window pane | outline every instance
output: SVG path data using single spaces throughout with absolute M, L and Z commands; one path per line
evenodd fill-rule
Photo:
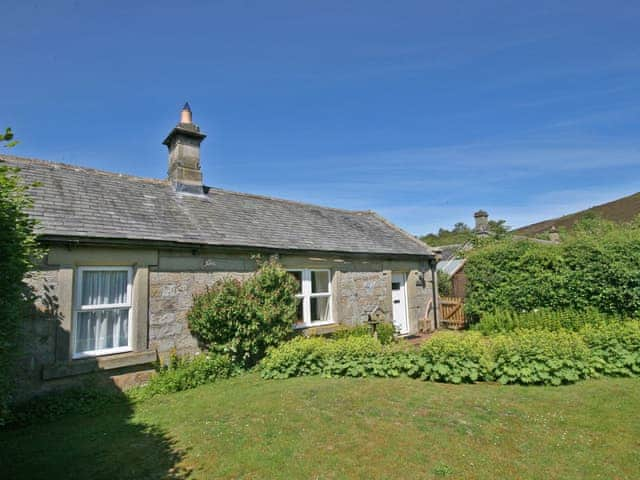
M 121 347 L 128 345 L 128 308 L 123 309 L 101 310 L 79 312 L 77 317 L 76 334 L 76 353 Z
M 329 271 L 311 271 L 312 293 L 329 293 Z
M 121 304 L 128 303 L 127 294 L 128 272 L 126 271 L 84 271 L 82 274 L 82 282 L 81 305 L 94 305 Z
M 303 298 L 298 298 L 297 301 L 297 309 L 296 324 L 300 324 L 304 323 L 303 310 Z
M 315 297 L 310 299 L 311 301 L 311 322 L 324 322 L 329 321 L 330 317 L 329 313 L 330 301 L 329 303 L 330 297 Z
M 289 273 L 293 276 L 298 283 L 298 294 L 302 294 L 302 272 L 300 271 L 290 271 Z

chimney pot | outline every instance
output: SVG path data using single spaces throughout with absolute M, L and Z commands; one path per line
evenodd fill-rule
M 489 215 L 485 210 L 480 210 L 474 213 L 475 223 L 475 232 L 480 235 L 486 235 L 489 233 L 488 228 L 488 219 Z
M 192 114 L 190 105 L 186 102 L 181 112 L 180 121 L 162 143 L 168 147 L 169 155 L 168 177 L 176 191 L 198 194 L 203 194 L 203 185 L 200 161 L 200 144 L 207 136 L 200 132 L 199 127 L 192 122 Z
M 182 110 L 181 111 L 180 123 L 183 124 L 192 124 L 192 112 L 190 106 L 188 102 L 186 102 Z

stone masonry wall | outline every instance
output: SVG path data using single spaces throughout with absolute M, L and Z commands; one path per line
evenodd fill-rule
M 19 399 L 28 392 L 35 391 L 41 383 L 41 370 L 43 365 L 53 363 L 55 356 L 55 342 L 60 323 L 57 305 L 58 269 L 43 266 L 41 270 L 29 273 L 25 279 L 25 283 L 31 287 L 35 300 L 33 307 L 22 324 L 21 351 L 16 364 L 16 373 L 15 378 L 17 382 L 16 395 Z
M 392 306 L 391 301 L 391 273 L 386 271 L 376 272 L 336 272 L 334 281 L 335 287 L 335 306 L 338 320 L 343 324 L 352 326 L 364 323 L 368 318 L 369 313 L 379 306 L 387 315 L 387 320 L 391 321 Z
M 193 353 L 199 350 L 198 343 L 195 337 L 189 332 L 186 315 L 192 304 L 193 295 L 204 291 L 206 287 L 221 279 L 229 277 L 243 280 L 250 273 L 226 272 L 158 272 L 150 271 L 149 305 L 149 349 L 156 349 L 162 356 L 174 348 L 180 353 Z

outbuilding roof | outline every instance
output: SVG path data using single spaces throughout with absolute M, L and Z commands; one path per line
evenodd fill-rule
M 169 181 L 137 177 L 40 160 L 0 155 L 0 164 L 18 167 L 25 182 L 41 184 L 29 190 L 34 200 L 33 216 L 39 220 L 39 233 L 46 237 L 75 237 L 97 239 L 120 239 L 218 246 L 245 247 L 290 250 L 425 256 L 432 256 L 431 250 L 422 242 L 371 211 L 352 211 L 323 207 L 274 198 L 205 187 L 203 196 L 176 192 Z

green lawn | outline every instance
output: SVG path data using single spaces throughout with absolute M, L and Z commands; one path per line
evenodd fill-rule
M 70 416 L 56 422 L 0 433 L 0 469 L 3 478 L 90 479 L 161 478 L 331 479 L 335 478 L 578 479 L 635 479 L 640 477 L 640 382 L 636 379 L 607 379 L 587 381 L 569 387 L 508 387 L 486 384 L 456 386 L 405 379 L 340 379 L 304 378 L 269 382 L 250 375 L 131 405 L 124 402 L 94 416 Z

